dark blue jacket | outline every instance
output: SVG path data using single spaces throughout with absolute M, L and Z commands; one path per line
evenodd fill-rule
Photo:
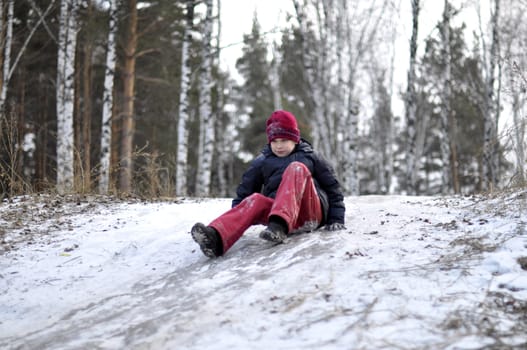
M 303 163 L 311 171 L 323 211 L 323 220 L 320 224 L 320 226 L 337 222 L 344 224 L 345 207 L 343 201 L 343 196 L 340 186 L 333 169 L 328 162 L 317 155 L 310 144 L 306 141 L 302 139 L 300 143 L 296 145 L 294 150 L 288 157 L 278 157 L 272 153 L 270 145 L 266 145 L 259 156 L 252 161 L 249 167 L 243 175 L 242 180 L 237 189 L 236 193 L 237 197 L 232 202 L 233 207 L 237 205 L 245 198 L 254 193 L 261 193 L 266 196 L 271 198 L 275 198 L 276 192 L 281 181 L 283 173 L 288 165 L 295 161 Z

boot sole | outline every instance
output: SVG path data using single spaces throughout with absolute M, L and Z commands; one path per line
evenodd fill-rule
M 194 241 L 199 245 L 201 250 L 206 257 L 212 258 L 217 257 L 212 246 L 213 244 L 206 234 L 205 232 L 206 226 L 202 224 L 195 224 L 191 230 L 191 235 Z
M 260 231 L 259 237 L 267 241 L 273 242 L 276 243 L 283 243 L 286 237 L 285 236 L 267 229 L 266 229 L 261 232 Z

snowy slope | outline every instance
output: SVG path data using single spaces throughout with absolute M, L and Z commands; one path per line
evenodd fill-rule
M 84 198 L 76 200 L 41 198 L 22 198 L 0 205 L 1 244 L 0 253 L 0 349 L 366 349 L 436 349 L 527 348 L 527 191 L 516 191 L 491 198 L 477 197 L 445 197 L 366 196 L 346 198 L 346 230 L 335 232 L 317 231 L 290 237 L 285 244 L 275 245 L 258 238 L 259 225 L 251 228 L 224 257 L 210 260 L 203 256 L 187 232 L 196 221 L 208 222 L 230 207 L 230 199 L 143 203 Z

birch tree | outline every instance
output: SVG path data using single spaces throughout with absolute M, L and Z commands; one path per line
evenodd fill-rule
M 412 33 L 410 41 L 410 60 L 407 78 L 407 89 L 404 100 L 405 104 L 405 110 L 407 133 L 406 169 L 406 186 L 408 194 L 416 194 L 417 190 L 417 180 L 418 160 L 416 156 L 416 142 L 417 138 L 416 125 L 417 96 L 415 87 L 416 81 L 416 60 L 420 5 L 418 0 L 411 0 L 412 10 Z
M 483 170 L 483 179 L 482 184 L 484 190 L 492 190 L 497 184 L 498 176 L 496 147 L 498 142 L 497 137 L 497 116 L 499 112 L 499 107 L 497 104 L 495 93 L 497 63 L 499 58 L 499 30 L 498 32 L 500 5 L 500 0 L 494 0 L 494 7 L 491 13 L 491 42 L 489 52 L 487 52 L 484 44 L 483 47 L 485 57 L 486 79 L 485 89 L 484 128 Z M 481 35 L 483 43 L 485 44 L 484 35 Z
M 451 66 L 450 43 L 450 15 L 449 4 L 447 0 L 445 0 L 444 3 L 443 20 L 441 28 L 443 51 L 443 70 L 442 93 L 442 106 L 440 114 L 442 130 L 440 137 L 440 144 L 442 164 L 441 179 L 443 194 L 446 194 L 449 184 L 450 172 L 449 168 L 450 164 L 449 133 L 448 134 L 449 124 L 449 119 L 451 111 L 450 105 L 451 89 Z
M 0 88 L 0 113 L 5 113 L 5 110 L 4 110 L 10 76 L 11 60 L 11 52 L 13 37 L 13 29 L 14 7 L 14 0 L 8 0 L 7 13 L 7 20 L 4 41 L 3 39 L 4 49 L 3 62 L 2 82 L 1 80 L 2 85 Z M 3 22 L 3 2 L 0 2 L 0 11 L 2 19 L 0 22 L 1 25 Z M 2 25 L 0 28 L 4 27 Z
M 185 22 L 181 54 L 181 84 L 179 101 L 177 135 L 178 133 L 177 146 L 177 163 L 175 185 L 176 195 L 183 196 L 187 195 L 188 191 L 187 185 L 188 147 L 188 132 L 189 108 L 188 95 L 190 88 L 192 70 L 191 72 L 189 51 L 192 40 L 192 33 L 194 13 L 194 0 L 186 0 L 186 24 Z
M 358 144 L 359 132 L 358 128 L 360 107 L 358 102 L 357 82 L 360 76 L 361 66 L 365 64 L 369 52 L 375 49 L 377 36 L 381 23 L 388 14 L 388 1 L 372 2 L 362 9 L 358 2 L 352 5 L 353 13 L 346 9 L 347 0 L 342 0 L 342 7 L 346 15 L 345 21 L 346 25 L 345 45 L 348 54 L 339 58 L 346 62 L 347 76 L 346 88 L 342 90 L 347 92 L 343 98 L 346 109 L 339 113 L 338 130 L 346 130 L 337 134 L 339 140 L 342 134 L 343 142 L 337 144 L 338 163 L 340 167 L 340 175 L 343 179 L 345 193 L 353 195 L 360 195 L 358 172 Z M 341 90 L 337 85 L 337 90 Z
M 82 75 L 82 109 L 80 117 L 80 131 L 81 140 L 79 152 L 82 164 L 80 171 L 82 178 L 82 184 L 84 191 L 91 191 L 92 182 L 91 179 L 92 168 L 91 163 L 91 153 L 92 137 L 91 133 L 92 125 L 92 113 L 93 109 L 92 104 L 92 85 L 93 68 L 94 42 L 93 35 L 90 30 L 90 23 L 94 20 L 93 7 L 94 5 L 92 1 L 88 1 L 84 7 L 85 13 L 84 34 L 84 38 L 82 46 L 83 57 L 82 68 L 82 72 L 78 72 Z
M 339 130 L 347 130 L 343 134 L 342 148 L 337 151 L 339 156 L 337 161 L 340 166 L 340 175 L 343 179 L 344 189 L 345 193 L 357 196 L 360 192 L 358 174 L 358 115 L 359 111 L 355 101 L 354 90 L 355 71 L 356 67 L 349 65 L 348 75 L 347 94 L 344 98 L 346 109 L 342 111 L 341 117 L 339 120 Z M 349 57 L 353 57 L 352 53 L 354 49 L 351 43 L 350 33 L 351 29 L 349 24 L 347 27 L 348 39 L 347 45 Z
M 380 184 L 379 189 L 382 194 L 389 194 L 393 193 L 392 179 L 394 172 L 394 151 L 395 147 L 394 142 L 394 132 L 395 128 L 394 117 L 392 107 L 392 102 L 394 91 L 394 79 L 396 62 L 396 53 L 398 50 L 396 43 L 398 35 L 397 25 L 397 21 L 392 17 L 393 22 L 388 22 L 388 26 L 391 27 L 391 32 L 389 36 L 391 45 L 390 54 L 390 65 L 388 71 L 387 91 L 385 113 L 387 117 L 383 127 L 385 136 L 385 139 L 380 142 L 385 144 L 385 147 L 380 147 L 382 151 L 385 155 L 383 161 L 380 165 L 382 169 L 382 173 L 379 179 Z M 398 14 L 401 8 L 401 4 L 403 0 L 400 0 L 395 3 L 395 10 Z M 380 93 L 381 99 L 382 102 L 382 93 Z M 380 107 L 383 111 L 384 107 Z
M 391 104 L 391 95 L 385 84 L 385 79 L 386 71 L 373 67 L 371 74 L 371 79 L 376 84 L 372 84 L 371 95 L 375 97 L 374 106 L 375 104 L 375 111 L 371 123 L 371 142 L 376 154 L 375 159 L 371 159 L 372 165 L 375 170 L 376 188 L 376 192 L 380 194 L 385 194 L 389 192 L 391 178 L 393 170 L 391 149 L 393 145 L 393 118 Z M 372 56 L 372 61 L 376 60 Z
M 525 116 L 525 101 L 526 103 L 525 91 L 527 91 L 527 81 L 523 72 L 519 69 L 517 65 L 514 65 L 516 68 L 510 76 L 512 81 L 518 77 L 512 77 L 512 74 L 521 75 L 520 82 L 521 90 L 512 90 L 512 97 L 513 130 L 514 136 L 514 151 L 516 159 L 516 167 L 514 175 L 518 183 L 522 185 L 526 183 L 527 177 L 525 166 L 527 161 L 525 152 L 527 129 L 527 122 Z M 511 81 L 511 86 L 517 86 L 517 82 Z
M 273 98 L 274 110 L 279 110 L 283 109 L 281 100 L 280 81 L 280 73 L 279 69 L 280 65 L 280 55 L 277 49 L 277 44 L 273 42 L 273 47 L 272 51 L 273 55 L 273 59 L 271 63 L 271 82 L 273 93 Z
M 526 116 L 527 88 L 527 77 L 525 73 L 525 67 L 527 67 L 527 43 L 524 39 L 527 32 L 525 9 L 525 4 L 517 3 L 504 8 L 503 15 L 503 24 L 500 28 L 502 38 L 503 56 L 506 63 L 506 89 L 512 113 L 512 125 L 510 125 L 510 136 L 515 158 L 515 168 L 513 177 L 516 183 L 520 184 L 525 184 L 527 180 L 526 165 L 527 162 L 525 148 L 527 144 L 527 121 Z
M 451 37 L 450 32 L 452 9 L 448 0 L 444 0 L 444 4 L 443 21 L 441 27 L 443 50 L 443 75 L 441 99 L 442 99 L 442 106 L 440 114 L 441 120 L 442 130 L 440 138 L 440 144 L 442 163 L 442 169 L 441 173 L 442 183 L 442 193 L 446 194 L 449 190 L 450 183 L 455 193 L 459 193 L 459 181 L 457 167 L 457 156 L 456 137 L 455 133 L 456 129 L 456 121 L 451 107 L 452 73 Z
M 101 161 L 99 184 L 99 191 L 102 195 L 108 193 L 109 189 L 110 158 L 112 139 L 111 140 L 112 132 L 111 127 L 112 119 L 113 91 L 115 70 L 117 59 L 115 50 L 117 29 L 117 0 L 109 0 L 109 24 L 107 43 L 107 50 L 104 81 L 103 104 L 102 119 L 101 142 Z
M 206 15 L 204 21 L 202 52 L 202 59 L 199 82 L 200 102 L 199 112 L 200 114 L 200 139 L 198 157 L 196 194 L 200 196 L 208 196 L 210 193 L 210 188 L 212 169 L 212 160 L 214 148 L 215 134 L 214 126 L 215 120 L 212 108 L 212 101 L 211 96 L 213 83 L 211 71 L 212 65 L 212 46 L 211 46 L 213 22 L 212 14 L 213 8 L 213 0 L 206 0 L 204 3 L 206 7 Z
M 218 183 L 217 191 L 212 191 L 220 196 L 228 196 L 226 168 L 228 161 L 229 148 L 228 145 L 232 144 L 226 140 L 228 140 L 226 126 L 229 125 L 228 118 L 224 123 L 224 115 L 223 111 L 224 101 L 224 80 L 221 76 L 217 82 L 216 89 L 218 97 L 216 101 L 216 111 L 217 115 L 215 119 L 216 123 L 216 136 L 215 140 L 216 161 L 216 168 Z M 217 38 L 216 43 L 215 58 L 218 65 L 221 60 L 221 54 L 220 43 L 222 23 L 221 18 L 221 0 L 217 0 L 217 21 Z
M 357 88 L 362 66 L 365 62 L 367 52 L 375 46 L 380 23 L 387 14 L 388 1 L 370 2 L 336 0 L 327 0 L 307 1 L 293 0 L 297 20 L 299 27 L 302 56 L 302 63 L 307 84 L 308 98 L 314 114 L 310 119 L 314 147 L 335 166 L 342 181 L 345 193 L 350 194 L 359 194 L 357 154 L 359 96 Z
M 74 179 L 74 135 L 73 128 L 74 96 L 74 88 L 75 51 L 77 35 L 77 13 L 79 4 L 77 0 L 61 0 L 61 5 L 59 23 L 58 55 L 57 62 L 57 175 L 57 189 L 59 193 L 64 193 L 73 189 Z

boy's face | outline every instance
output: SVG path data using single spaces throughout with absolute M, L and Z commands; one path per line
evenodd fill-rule
M 289 155 L 294 149 L 296 145 L 297 144 L 293 141 L 288 139 L 279 138 L 277 138 L 270 142 L 271 149 L 274 154 L 279 157 L 285 157 Z

